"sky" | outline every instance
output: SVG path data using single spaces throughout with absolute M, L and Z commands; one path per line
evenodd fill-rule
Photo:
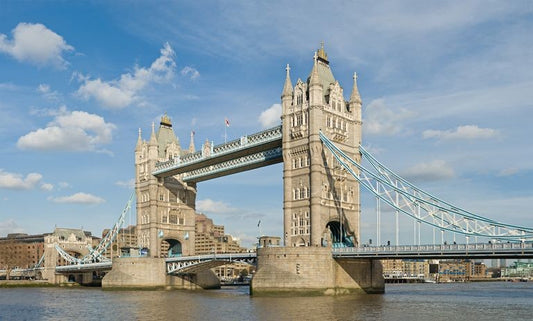
M 205 141 L 224 142 L 224 119 L 231 121 L 226 133 L 230 140 L 280 124 L 280 104 L 286 64 L 290 64 L 293 86 L 298 78 L 306 80 L 311 70 L 314 52 L 323 40 L 334 76 L 345 90 L 345 99 L 349 99 L 353 73 L 357 71 L 359 91 L 363 101 L 363 145 L 384 164 L 422 188 L 459 207 L 496 220 L 533 227 L 533 149 L 531 141 L 533 134 L 533 3 L 529 1 L 219 1 L 24 1 L 3 0 L 0 9 L 0 236 L 17 232 L 33 234 L 52 232 L 55 227 L 83 228 L 97 235 L 115 223 L 133 190 L 134 150 L 140 127 L 143 139 L 148 140 L 151 127 L 166 111 L 183 148 L 188 148 L 190 131 L 195 131 L 196 149 Z M 248 247 L 255 242 L 258 233 L 282 236 L 282 168 L 279 164 L 198 184 L 197 211 L 205 213 Z M 375 237 L 375 199 L 362 190 L 361 240 Z M 393 239 L 392 210 L 382 209 L 382 240 Z M 410 234 L 400 235 L 401 243 L 413 242 Z M 126 224 L 135 224 L 135 216 L 128 216 Z M 407 220 L 400 224 L 412 226 Z

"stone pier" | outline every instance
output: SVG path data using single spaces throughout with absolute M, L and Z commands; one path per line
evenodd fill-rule
M 378 260 L 338 260 L 332 259 L 331 248 L 323 247 L 273 247 L 259 249 L 257 258 L 258 262 L 257 271 L 252 280 L 250 291 L 252 295 L 298 294 L 307 295 L 335 295 L 355 293 L 384 293 L 384 282 L 381 264 Z

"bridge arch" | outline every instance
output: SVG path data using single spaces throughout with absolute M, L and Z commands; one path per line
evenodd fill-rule
M 182 247 L 182 243 L 179 239 L 175 238 L 166 238 L 161 241 L 161 252 L 162 256 L 169 257 L 177 257 L 182 255 L 183 248 Z
M 308 246 L 309 244 L 304 238 L 300 238 L 300 240 L 299 238 L 295 244 L 296 247 L 301 247 Z
M 333 247 L 354 246 L 353 239 L 348 235 L 346 225 L 341 225 L 339 221 L 335 220 L 331 220 L 326 225 L 326 230 L 329 230 L 329 235 L 331 243 Z

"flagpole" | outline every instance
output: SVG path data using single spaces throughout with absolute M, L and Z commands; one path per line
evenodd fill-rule
M 224 132 L 224 142 L 226 145 L 227 139 L 227 124 L 225 119 L 224 127 L 225 131 Z

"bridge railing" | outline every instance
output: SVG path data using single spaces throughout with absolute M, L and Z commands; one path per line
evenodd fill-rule
M 523 242 L 521 243 L 486 243 L 464 244 L 448 244 L 426 245 L 410 245 L 388 246 L 345 247 L 333 248 L 332 252 L 334 256 L 364 255 L 379 255 L 392 253 L 400 255 L 403 254 L 421 254 L 421 255 L 434 253 L 449 254 L 458 254 L 465 255 L 479 253 L 494 253 L 492 254 L 511 252 L 522 252 L 533 253 L 533 242 Z

